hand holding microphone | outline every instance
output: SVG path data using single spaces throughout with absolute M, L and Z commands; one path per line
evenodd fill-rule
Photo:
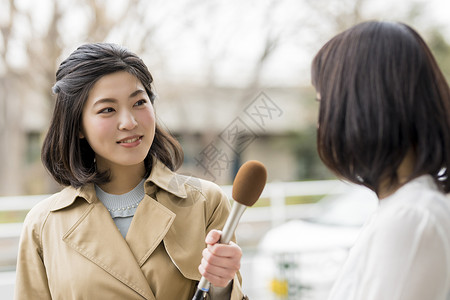
M 216 287 L 226 287 L 232 278 L 233 280 L 235 273 L 239 271 L 242 252 L 241 248 L 236 244 L 231 241 L 229 244 L 220 243 L 221 231 L 214 229 L 209 232 L 205 240 L 207 246 L 202 253 L 203 257 L 199 269 L 200 273 L 210 282 L 210 286 L 213 285 Z
M 232 237 L 242 215 L 246 208 L 252 206 L 259 198 L 264 188 L 267 178 L 267 171 L 263 164 L 257 161 L 249 161 L 242 165 L 237 174 L 233 183 L 232 196 L 235 201 L 221 234 L 220 241 L 221 244 L 229 244 Z M 209 291 L 209 283 L 203 276 L 199 283 L 197 291 L 192 300 L 196 300 L 203 299 L 203 294 Z M 233 248 L 228 248 L 228 251 L 233 251 Z M 211 237 L 208 233 L 208 237 L 213 238 L 214 232 Z

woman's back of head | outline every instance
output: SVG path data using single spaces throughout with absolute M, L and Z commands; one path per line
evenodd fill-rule
M 397 170 L 408 152 L 414 151 L 415 163 L 411 178 L 430 173 L 443 190 L 450 191 L 450 183 L 446 172 L 450 164 L 450 94 L 448 85 L 431 52 L 422 39 L 414 30 L 405 24 L 388 22 L 365 22 L 352 27 L 333 38 L 323 46 L 316 56 L 312 65 L 312 82 L 320 96 L 318 140 L 318 150 L 320 156 L 326 165 L 340 176 L 357 183 L 365 185 L 378 193 L 381 181 L 387 179 L 393 184 L 397 183 Z

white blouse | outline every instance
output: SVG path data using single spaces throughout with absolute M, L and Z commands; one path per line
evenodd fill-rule
M 450 300 L 450 199 L 439 191 L 431 176 L 424 175 L 406 184 L 392 195 L 380 201 L 379 207 L 371 218 L 365 224 L 360 235 L 330 293 L 328 300 Z

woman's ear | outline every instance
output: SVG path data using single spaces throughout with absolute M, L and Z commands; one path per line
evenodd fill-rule
M 82 131 L 79 131 L 79 137 L 80 139 L 84 139 L 85 137 Z

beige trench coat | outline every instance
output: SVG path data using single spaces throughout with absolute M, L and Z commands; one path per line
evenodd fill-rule
M 94 185 L 87 185 L 79 189 L 68 187 L 40 203 L 30 211 L 25 220 L 19 248 L 15 292 L 15 299 L 97 300 L 102 299 L 190 300 L 195 292 L 197 282 L 201 277 L 198 270 L 205 244 L 204 240 L 207 233 L 213 229 L 222 229 L 230 210 L 230 205 L 226 197 L 219 187 L 213 183 L 195 178 L 191 178 L 173 173 L 160 162 L 155 162 L 151 175 L 145 182 L 146 195 L 139 205 L 125 240 L 121 235 L 108 211 L 96 197 Z M 231 300 L 245 299 L 240 287 L 240 279 L 238 274 L 233 281 Z

